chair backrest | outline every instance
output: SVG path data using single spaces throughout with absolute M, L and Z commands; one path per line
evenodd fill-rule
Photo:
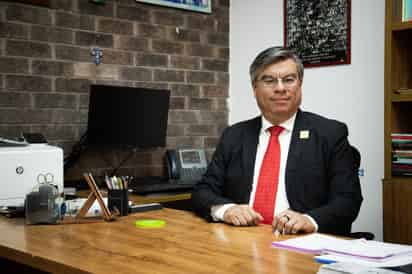
M 350 237 L 359 239 L 362 238 L 366 239 L 367 240 L 372 240 L 376 237 L 375 236 L 373 233 L 369 232 L 352 232 L 351 234 L 350 232 Z M 359 151 L 356 147 L 352 146 L 351 147 L 354 157 L 355 163 L 354 168 L 357 174 L 360 167 L 361 159 L 361 155 Z
M 352 146 L 351 146 L 353 154 L 354 154 L 355 163 L 355 167 L 357 171 L 358 170 L 360 166 L 361 160 L 361 155 L 359 151 L 356 147 Z

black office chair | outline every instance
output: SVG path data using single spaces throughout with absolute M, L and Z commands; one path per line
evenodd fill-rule
M 372 240 L 376 237 L 375 236 L 373 233 L 369 232 L 353 232 L 348 235 L 352 238 L 360 239 L 363 238 L 367 240 Z M 358 149 L 353 146 L 351 146 L 353 154 L 354 154 L 355 161 L 355 165 L 354 167 L 356 171 L 357 174 L 360 167 L 361 159 L 361 155 Z

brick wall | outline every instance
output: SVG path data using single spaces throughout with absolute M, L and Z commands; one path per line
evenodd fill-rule
M 207 148 L 210 156 L 223 128 L 227 125 L 228 69 L 229 47 L 229 0 L 212 0 L 212 14 L 200 13 L 139 3 L 132 0 L 107 0 L 104 5 L 97 5 L 85 0 L 50 0 L 48 8 L 0 0 L 0 137 L 17 137 L 23 132 L 42 132 L 51 143 L 63 147 L 66 155 L 85 132 L 87 123 L 89 88 L 91 84 L 105 84 L 122 86 L 166 88 L 171 90 L 171 97 L 168 126 L 167 147 L 172 148 L 181 145 Z M 111 172 L 131 151 L 123 149 L 115 150 L 107 149 L 87 150 L 75 165 L 65 175 L 67 180 L 79 178 L 84 171 L 90 171 L 98 175 Z M 165 148 L 139 150 L 122 165 L 118 173 L 137 176 L 164 175 L 163 156 Z M 94 46 L 103 49 L 102 63 L 95 66 L 91 50 Z

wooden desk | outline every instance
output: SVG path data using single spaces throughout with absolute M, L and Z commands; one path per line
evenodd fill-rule
M 54 273 L 180 273 L 271 273 L 294 274 L 316 273 L 319 267 L 311 255 L 298 253 L 272 248 L 271 243 L 275 238 L 269 225 L 262 225 L 255 227 L 235 227 L 219 223 L 208 223 L 189 212 L 170 209 L 159 210 L 130 215 L 109 223 L 105 222 L 89 224 L 55 225 L 24 225 L 24 219 L 10 219 L 0 216 L 0 256 L 35 268 Z M 156 218 L 166 220 L 166 227 L 159 229 L 140 229 L 135 227 L 134 221 L 142 218 Z

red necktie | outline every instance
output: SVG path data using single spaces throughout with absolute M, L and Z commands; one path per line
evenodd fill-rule
M 258 180 L 253 207 L 256 211 L 260 213 L 264 219 L 262 223 L 268 224 L 272 224 L 274 212 L 276 195 L 277 191 L 279 173 L 280 159 L 280 145 L 278 139 L 279 134 L 283 131 L 283 128 L 279 126 L 274 126 L 269 129 L 271 133 L 269 144 L 265 153 L 262 163 Z

